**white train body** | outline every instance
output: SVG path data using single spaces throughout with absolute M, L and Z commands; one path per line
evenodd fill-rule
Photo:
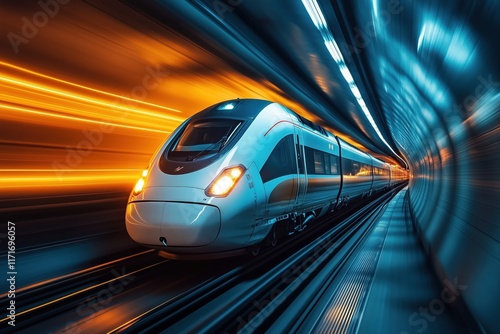
M 234 255 L 277 235 L 290 234 L 301 230 L 314 219 L 350 201 L 395 184 L 396 180 L 390 180 L 390 166 L 350 146 L 328 132 L 279 104 L 261 100 L 239 99 L 216 104 L 195 115 L 183 123 L 158 150 L 129 198 L 126 214 L 126 228 L 133 240 L 148 247 L 161 249 L 162 255 L 173 258 L 214 258 Z

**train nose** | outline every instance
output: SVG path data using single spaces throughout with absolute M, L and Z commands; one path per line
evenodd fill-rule
M 190 203 L 168 202 L 134 202 L 128 204 L 126 216 L 127 225 L 127 230 L 132 239 L 141 244 L 149 245 L 162 246 L 166 242 L 168 246 L 204 246 L 212 243 L 216 240 L 220 230 L 221 223 L 220 212 L 216 206 Z

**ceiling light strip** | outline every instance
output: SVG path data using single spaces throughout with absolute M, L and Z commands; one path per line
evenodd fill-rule
M 406 164 L 406 163 L 393 149 L 388 143 L 383 136 L 365 103 L 351 73 L 348 68 L 345 62 L 339 47 L 329 29 L 323 14 L 316 0 L 302 0 L 302 2 L 314 24 L 320 32 L 324 40 L 325 46 L 339 67 L 341 73 L 348 84 L 360 107 L 377 134 L 382 141 L 391 151 L 393 153 Z

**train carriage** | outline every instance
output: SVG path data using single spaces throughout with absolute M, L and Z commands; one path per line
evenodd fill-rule
M 372 191 L 375 192 L 386 189 L 390 187 L 390 165 L 384 162 L 372 157 L 373 181 L 372 187 Z

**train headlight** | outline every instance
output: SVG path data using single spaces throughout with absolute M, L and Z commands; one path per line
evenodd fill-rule
M 212 182 L 205 190 L 206 196 L 217 197 L 223 197 L 227 196 L 234 187 L 237 182 L 244 173 L 246 169 L 241 165 L 225 168 Z
M 141 178 L 138 180 L 134 188 L 133 193 L 135 195 L 139 195 L 142 191 L 144 188 L 145 183 L 145 179 L 147 176 L 148 172 L 147 168 L 146 170 L 143 170 Z

